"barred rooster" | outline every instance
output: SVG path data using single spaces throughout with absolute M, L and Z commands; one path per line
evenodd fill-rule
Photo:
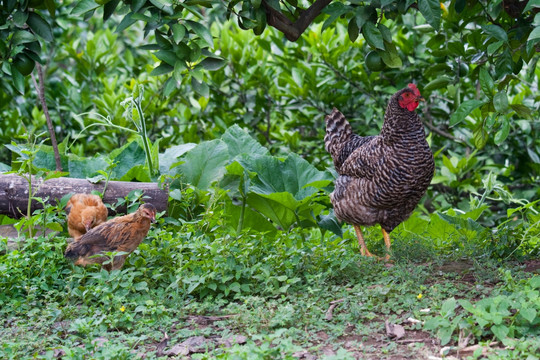
M 337 219 L 354 225 L 362 255 L 373 256 L 366 247 L 360 226 L 371 226 L 380 223 L 387 251 L 386 260 L 390 258 L 389 252 L 391 244 L 389 234 L 392 230 L 409 217 L 424 194 L 434 175 L 434 161 L 432 152 L 425 138 L 425 132 L 421 121 L 415 110 L 423 99 L 415 84 L 409 84 L 407 88 L 400 90 L 391 97 L 385 114 L 383 127 L 379 135 L 363 137 L 354 134 L 351 126 L 340 111 L 334 108 L 331 114 L 325 117 L 326 124 L 325 147 L 332 157 L 336 170 L 339 175 L 335 182 L 335 190 L 330 196 Z

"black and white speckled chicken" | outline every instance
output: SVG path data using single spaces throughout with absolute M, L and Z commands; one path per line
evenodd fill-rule
M 335 182 L 335 190 L 330 196 L 337 219 L 354 225 L 362 255 L 373 256 L 366 247 L 360 227 L 380 224 L 387 249 L 386 259 L 389 259 L 390 241 L 389 233 L 402 222 L 408 218 L 424 194 L 434 174 L 434 161 L 432 152 L 426 140 L 423 124 L 415 111 L 420 101 L 424 101 L 415 85 L 410 84 L 392 96 L 386 110 L 383 127 L 379 135 L 363 137 L 354 134 L 351 126 L 340 111 L 334 108 L 331 114 L 325 117 L 326 123 L 325 148 L 331 154 L 336 170 L 339 175 Z

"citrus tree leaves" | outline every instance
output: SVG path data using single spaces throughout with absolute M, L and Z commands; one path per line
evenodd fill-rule
M 418 0 L 418 8 L 420 12 L 424 17 L 430 26 L 431 25 L 434 29 L 438 30 L 440 26 L 441 16 L 441 6 L 439 0 Z
M 454 126 L 464 120 L 466 116 L 468 116 L 471 112 L 479 107 L 485 103 L 484 101 L 476 100 L 470 100 L 463 102 L 453 114 L 450 118 L 450 126 Z

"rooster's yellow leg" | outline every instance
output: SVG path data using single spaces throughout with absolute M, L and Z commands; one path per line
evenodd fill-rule
M 375 256 L 371 253 L 370 253 L 366 246 L 365 242 L 363 238 L 362 232 L 359 226 L 355 225 L 354 224 L 354 229 L 355 229 L 358 240 L 358 241 L 360 248 L 361 254 L 368 257 Z
M 383 229 L 381 229 L 383 234 L 385 244 L 387 249 L 387 253 L 385 257 L 385 260 L 389 260 L 390 258 L 390 250 L 391 244 L 389 234 Z

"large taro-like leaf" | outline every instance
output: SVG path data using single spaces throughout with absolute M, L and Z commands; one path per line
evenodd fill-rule
M 85 178 L 95 176 L 99 170 L 106 170 L 108 166 L 107 162 L 105 161 L 103 157 L 86 158 L 82 158 L 75 155 L 70 155 L 68 164 L 69 176 L 73 178 Z
M 111 158 L 113 158 L 118 165 L 114 168 L 114 172 L 115 178 L 120 179 L 127 181 L 132 180 L 135 176 L 126 176 L 130 171 L 134 167 L 139 165 L 144 166 L 146 162 L 146 155 L 144 150 L 137 141 L 132 141 L 111 154 Z
M 255 174 L 251 191 L 255 193 L 268 195 L 275 193 L 288 192 L 297 200 L 302 200 L 314 194 L 321 188 L 330 184 L 332 180 L 331 174 L 319 170 L 296 154 L 290 154 L 283 162 L 275 157 L 264 155 L 260 155 L 244 156 L 239 159 L 240 164 L 248 171 Z
M 232 200 L 229 199 L 225 204 L 225 208 L 224 213 L 227 219 L 229 224 L 233 225 L 234 229 L 237 231 L 240 218 L 243 214 L 242 229 L 254 229 L 261 232 L 275 233 L 277 229 L 270 221 L 259 213 L 253 210 L 248 206 L 244 207 L 244 212 L 242 215 L 242 206 L 240 206 L 233 204 Z
M 187 153 L 184 157 L 185 162 L 176 167 L 178 173 L 182 174 L 187 182 L 201 190 L 207 190 L 213 182 L 221 179 L 225 172 L 225 166 L 229 161 L 229 155 L 226 143 L 220 140 L 214 140 L 200 143 Z
M 159 154 L 159 168 L 161 174 L 172 174 L 171 168 L 175 163 L 179 162 L 179 157 L 196 146 L 193 142 L 184 144 L 173 146 L 167 149 L 161 154 Z
M 284 161 L 268 155 L 257 155 L 241 156 L 237 161 L 253 176 L 248 193 L 247 204 L 252 207 L 270 219 L 281 228 L 286 230 L 293 224 L 299 221 L 316 225 L 315 217 L 325 207 L 312 203 L 320 188 L 328 185 L 332 178 L 329 173 L 320 171 L 296 154 L 290 154 Z
M 221 138 L 227 145 L 229 154 L 231 160 L 239 155 L 244 154 L 251 154 L 268 155 L 268 149 L 264 147 L 249 135 L 247 131 L 241 128 L 237 125 L 233 125 L 232 127 L 228 128 Z

